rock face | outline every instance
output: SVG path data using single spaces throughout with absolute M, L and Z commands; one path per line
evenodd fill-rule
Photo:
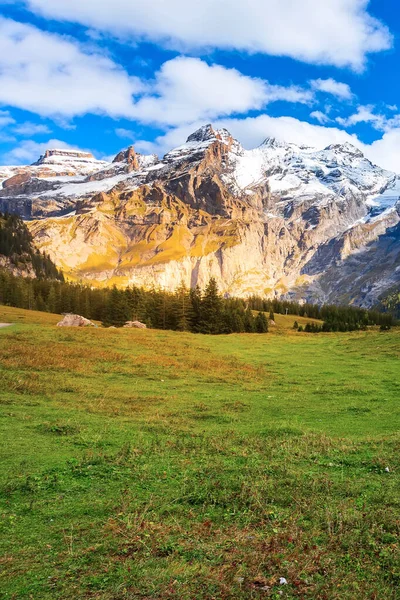
M 79 315 L 73 314 L 66 314 L 62 320 L 56 325 L 59 327 L 94 327 L 95 325 L 89 320 Z
M 205 286 L 213 275 L 223 293 L 243 296 L 253 293 L 277 297 L 285 296 L 322 301 L 346 300 L 370 306 L 381 289 L 399 277 L 398 237 L 392 233 L 400 222 L 400 181 L 396 175 L 371 164 L 359 150 L 349 144 L 329 146 L 322 150 L 282 143 L 270 138 L 255 150 L 246 150 L 225 130 L 214 130 L 209 124 L 193 133 L 184 145 L 169 152 L 160 160 L 154 156 L 141 156 L 131 147 L 117 155 L 113 163 L 91 163 L 92 172 L 68 177 L 40 178 L 29 170 L 44 167 L 43 163 L 12 175 L 29 174 L 29 181 L 19 180 L 0 191 L 0 207 L 5 198 L 15 211 L 37 219 L 29 224 L 36 243 L 72 278 L 104 284 L 158 286 L 173 290 L 183 282 L 188 286 Z M 51 155 L 40 160 L 54 160 Z
M 0 255 L 0 270 L 3 269 L 15 276 L 27 278 L 35 278 L 35 272 L 31 263 L 27 261 L 24 265 L 16 265 L 14 261 L 9 257 L 3 256 L 5 255 Z
M 133 146 L 130 146 L 129 148 L 121 152 L 114 158 L 113 163 L 127 163 L 129 166 L 129 170 L 138 170 L 140 166 L 139 160 Z

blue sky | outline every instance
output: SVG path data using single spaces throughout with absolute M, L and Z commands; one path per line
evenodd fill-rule
M 110 157 L 132 142 L 139 151 L 161 153 L 184 142 L 189 133 L 208 121 L 227 128 L 247 147 L 255 147 L 269 136 L 322 148 L 331 143 L 351 142 L 360 147 L 371 160 L 389 169 L 400 172 L 400 81 L 397 75 L 400 58 L 400 5 L 392 0 L 227 0 L 102 0 L 0 0 L 0 164 L 23 164 L 32 162 L 48 147 L 74 147 L 91 150 L 98 158 Z

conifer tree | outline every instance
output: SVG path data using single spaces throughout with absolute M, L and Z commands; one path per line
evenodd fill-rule
M 244 324 L 245 332 L 248 333 L 254 333 L 255 331 L 255 320 L 252 311 L 250 307 L 248 307 L 245 313 L 244 320 Z
M 54 286 L 51 286 L 48 296 L 47 301 L 47 308 L 49 312 L 54 313 L 56 312 L 56 307 L 57 301 L 56 294 Z
M 201 305 L 201 322 L 200 329 L 202 333 L 217 334 L 221 332 L 222 320 L 222 300 L 219 295 L 217 283 L 215 278 L 211 278 L 205 290 Z
M 122 327 L 129 319 L 129 307 L 125 295 L 118 290 L 114 285 L 109 295 L 103 323 L 106 326 L 111 326 Z
M 263 312 L 259 312 L 255 320 L 255 329 L 257 333 L 267 333 L 268 331 L 268 322 L 266 317 L 264 313 Z
M 196 333 L 200 332 L 201 327 L 202 313 L 202 293 L 200 288 L 198 285 L 190 290 L 191 313 L 190 320 L 190 330 Z
M 244 316 L 244 311 L 242 315 L 239 311 L 234 311 L 232 317 L 233 331 L 239 333 L 244 333 L 245 331 Z
M 189 331 L 191 326 L 191 320 L 193 316 L 193 312 L 190 293 L 183 281 L 176 292 L 177 303 L 176 307 L 176 313 L 177 331 Z

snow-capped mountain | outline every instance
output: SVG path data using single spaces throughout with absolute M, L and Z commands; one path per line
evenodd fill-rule
M 374 165 L 351 144 L 333 145 L 321 150 L 268 139 L 258 148 L 246 151 L 226 130 L 214 130 L 209 124 L 193 133 L 183 145 L 170 151 L 162 158 L 138 155 L 132 147 L 119 153 L 112 163 L 97 161 L 89 154 L 76 151 L 49 151 L 33 166 L 0 168 L 3 185 L 0 191 L 0 210 L 15 211 L 31 219 L 30 228 L 39 247 L 46 250 L 71 278 L 121 284 L 159 285 L 172 289 L 184 281 L 187 285 L 204 284 L 214 275 L 225 293 L 244 295 L 253 292 L 271 295 L 293 295 L 323 300 L 339 300 L 349 292 L 348 300 L 370 304 L 375 300 L 379 273 L 371 274 L 371 286 L 363 280 L 362 289 L 335 290 L 332 297 L 328 286 L 318 284 L 329 280 L 329 270 L 343 267 L 362 253 L 400 222 L 400 181 L 397 176 Z M 390 265 L 382 265 L 386 280 L 395 278 L 397 256 L 391 255 Z
M 395 180 L 395 175 L 375 166 L 356 148 L 349 144 L 333 145 L 319 151 L 309 147 L 299 147 L 293 144 L 282 144 L 273 139 L 267 139 L 259 148 L 249 151 L 243 151 L 232 157 L 235 181 L 240 188 L 250 187 L 267 178 L 271 193 L 281 196 L 282 200 L 293 199 L 300 201 L 306 197 L 334 196 L 343 198 L 350 193 L 357 194 L 361 192 L 372 197 L 378 194 Z
M 62 149 L 54 149 L 46 151 L 44 155 L 39 158 L 37 162 L 30 166 L 0 167 L 0 183 L 8 182 L 2 187 L 10 187 L 14 183 L 11 181 L 7 182 L 12 176 L 23 174 L 29 175 L 34 178 L 51 178 L 79 176 L 86 176 L 104 167 L 107 163 L 96 159 L 92 154 L 76 150 Z

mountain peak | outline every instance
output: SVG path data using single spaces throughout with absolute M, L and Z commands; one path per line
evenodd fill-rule
M 208 125 L 203 126 L 190 135 L 187 139 L 186 143 L 196 142 L 203 143 L 201 142 L 213 141 L 217 140 L 225 143 L 230 144 L 235 141 L 233 137 L 229 131 L 224 128 L 218 129 L 214 129 L 211 124 L 206 124 Z
M 268 137 L 262 142 L 261 147 L 274 148 L 284 148 L 288 146 L 288 144 L 274 137 Z
M 208 124 L 201 127 L 190 135 L 187 139 L 186 143 L 195 142 L 204 142 L 216 138 L 216 133 L 211 124 Z
M 278 145 L 278 144 L 281 145 L 275 137 L 268 137 L 266 138 L 265 138 L 261 145 L 262 146 L 272 147 Z
M 37 162 L 33 163 L 33 166 L 37 166 L 49 164 L 60 164 L 73 162 L 86 163 L 90 163 L 97 162 L 97 160 L 91 153 L 73 149 L 47 149 L 43 155 L 39 158 Z
M 135 162 L 136 160 L 137 155 L 136 153 L 133 145 L 130 145 L 129 147 L 119 152 L 112 161 L 113 163 L 126 162 L 130 164 Z
M 337 152 L 342 152 L 353 155 L 358 157 L 362 157 L 364 156 L 362 152 L 354 145 L 349 142 L 344 142 L 346 143 L 338 144 L 332 144 L 325 148 L 325 150 L 329 150 Z

